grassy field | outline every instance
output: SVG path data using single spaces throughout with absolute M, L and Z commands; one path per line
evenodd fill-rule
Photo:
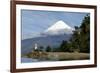
M 33 52 L 29 54 L 27 54 L 27 57 L 41 59 L 39 60 L 44 60 L 57 61 L 71 60 L 85 60 L 90 58 L 90 57 L 89 53 L 84 53 L 72 52 L 73 53 L 65 52 Z
M 75 52 L 71 53 L 67 52 L 68 53 L 64 52 L 48 52 L 48 58 L 49 58 L 53 59 L 51 58 L 62 60 L 80 60 L 89 59 L 89 54 L 87 53 L 81 53 Z

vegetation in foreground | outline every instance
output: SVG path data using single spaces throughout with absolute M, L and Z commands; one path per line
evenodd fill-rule
M 73 53 L 65 52 L 33 52 L 31 53 L 30 53 L 26 55 L 22 56 L 25 57 L 30 58 L 37 59 L 41 61 L 46 61 L 44 60 L 49 61 L 58 61 L 71 60 L 85 60 L 90 58 L 89 55 L 89 53 L 85 53 L 71 52 Z

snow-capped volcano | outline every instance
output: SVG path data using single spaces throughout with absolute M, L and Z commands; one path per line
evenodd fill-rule
M 44 34 L 52 35 L 63 34 L 69 34 L 73 32 L 71 31 L 75 30 L 64 22 L 63 21 L 59 21 L 57 22 L 50 27 L 46 29 L 43 33 Z

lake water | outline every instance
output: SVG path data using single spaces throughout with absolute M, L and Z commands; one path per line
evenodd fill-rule
M 26 58 L 22 57 L 24 58 L 21 58 L 21 62 L 24 63 L 34 62 L 38 62 L 38 59 Z
M 43 58 L 45 59 L 41 58 L 43 59 L 36 59 L 23 57 L 21 59 L 21 63 L 26 63 L 37 62 L 50 61 L 57 61 L 57 59 L 50 59 L 52 60 L 48 59 L 50 60 Z

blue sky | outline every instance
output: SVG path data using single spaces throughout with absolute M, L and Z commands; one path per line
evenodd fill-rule
M 35 37 L 40 33 L 42 32 L 55 23 L 60 20 L 64 21 L 65 23 L 74 28 L 74 26 L 80 26 L 84 17 L 85 16 L 89 13 L 85 13 L 73 12 L 64 12 L 58 11 L 60 12 L 56 11 L 47 11 L 33 10 L 21 10 L 21 23 L 22 33 L 21 31 L 22 35 L 21 33 L 22 39 L 26 39 L 30 38 Z

